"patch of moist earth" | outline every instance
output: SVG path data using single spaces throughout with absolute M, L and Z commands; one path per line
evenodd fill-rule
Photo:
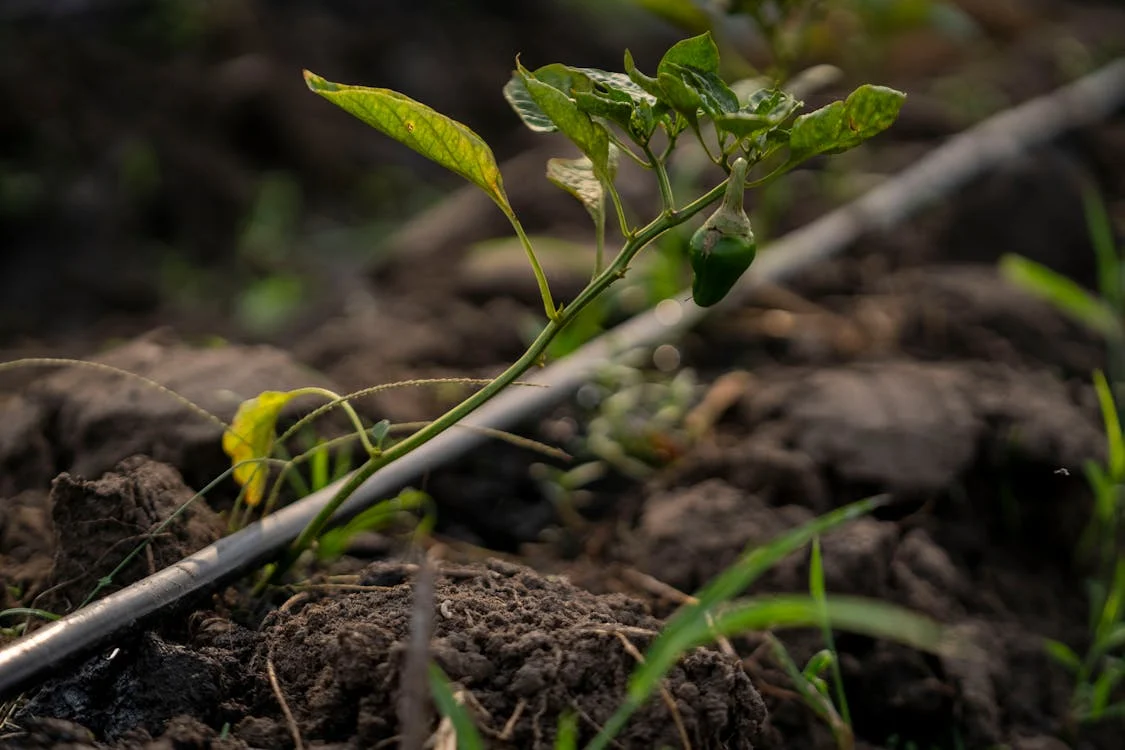
M 267 618 L 257 633 L 220 618 L 203 622 L 186 644 L 169 643 L 152 633 L 87 661 L 77 672 L 44 686 L 23 709 L 18 721 L 29 721 L 27 739 L 48 731 L 92 732 L 106 745 L 78 744 L 74 747 L 167 747 L 169 733 L 186 731 L 181 713 L 202 720 L 209 741 L 216 737 L 214 727 L 231 724 L 230 739 L 218 747 L 292 747 L 292 738 L 266 674 L 271 662 L 304 743 L 321 747 L 376 747 L 400 734 L 396 712 L 414 605 L 413 566 L 378 562 L 362 572 L 359 591 L 303 594 Z M 631 648 L 644 652 L 662 625 L 640 602 L 621 595 L 596 595 L 520 566 L 490 560 L 482 565 L 437 567 L 432 657 L 446 673 L 492 748 L 551 748 L 562 714 L 577 714 L 582 738 L 588 740 L 620 704 L 636 662 Z M 775 744 L 764 704 L 739 662 L 706 647 L 689 653 L 671 672 L 663 685 L 676 713 L 657 695 L 642 707 L 619 738 L 620 746 L 642 748 L 682 745 L 676 716 L 693 748 L 762 748 Z

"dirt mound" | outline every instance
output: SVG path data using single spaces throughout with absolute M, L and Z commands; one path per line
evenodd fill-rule
M 603 725 L 624 696 L 627 679 L 636 664 L 622 640 L 644 651 L 661 624 L 638 603 L 621 596 L 595 596 L 560 580 L 544 578 L 522 567 L 492 561 L 485 566 L 445 571 L 435 586 L 436 616 L 433 656 L 449 677 L 467 691 L 483 732 L 499 747 L 550 748 L 561 713 L 575 710 L 581 718 L 583 736 L 592 736 L 592 727 Z M 397 734 L 394 717 L 402 658 L 410 627 L 412 589 L 403 566 L 382 563 L 368 570 L 363 582 L 378 588 L 368 592 L 319 600 L 283 617 L 263 634 L 273 652 L 277 673 L 306 737 L 372 746 Z M 767 733 L 764 705 L 740 667 L 715 651 L 699 650 L 686 657 L 666 682 L 694 748 L 748 748 L 760 746 Z M 677 746 L 680 741 L 672 716 L 661 700 L 653 700 L 637 715 L 619 741 L 625 747 Z
M 188 714 L 213 727 L 233 718 L 230 747 L 291 747 L 291 737 L 266 676 L 270 659 L 305 743 L 372 748 L 399 735 L 396 713 L 402 664 L 410 634 L 413 603 L 412 566 L 380 562 L 361 575 L 361 590 L 315 598 L 279 611 L 256 634 L 221 618 L 198 622 L 191 644 L 172 644 L 151 633 L 91 659 L 74 674 L 47 684 L 21 712 L 27 741 L 82 737 L 84 727 L 115 747 L 165 747 L 148 741 L 148 737 L 191 732 L 179 715 Z M 460 691 L 491 748 L 551 748 L 561 713 L 577 712 L 583 737 L 589 739 L 619 705 L 636 662 L 625 643 L 644 651 L 661 625 L 639 602 L 620 595 L 598 596 L 519 566 L 491 561 L 482 566 L 440 566 L 435 587 L 435 628 L 431 654 Z M 688 655 L 664 682 L 693 748 L 749 748 L 769 746 L 770 733 L 764 703 L 739 664 L 713 650 L 699 649 Z M 681 735 L 666 703 L 655 697 L 636 715 L 618 742 L 625 747 L 678 746 Z M 195 735 L 210 742 L 214 731 L 198 726 Z

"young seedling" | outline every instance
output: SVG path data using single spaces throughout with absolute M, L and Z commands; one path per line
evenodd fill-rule
M 863 598 L 840 596 L 829 600 L 813 575 L 811 582 L 812 595 L 776 595 L 737 599 L 758 577 L 781 560 L 831 530 L 867 514 L 887 501 L 881 496 L 842 507 L 793 530 L 763 546 L 747 550 L 737 562 L 713 580 L 669 620 L 632 673 L 625 698 L 597 734 L 584 746 L 586 750 L 603 750 L 613 744 L 634 713 L 658 691 L 667 672 L 691 649 L 708 644 L 721 637 L 784 628 L 837 628 L 873 637 L 892 640 L 933 653 L 948 653 L 953 646 L 944 628 L 927 618 L 889 604 Z M 850 728 L 838 715 L 819 674 L 831 664 L 824 655 L 810 662 L 804 682 L 810 686 L 809 702 L 839 722 L 833 728 L 842 749 L 849 746 Z M 475 727 L 460 729 L 469 718 L 463 708 L 450 699 L 448 684 L 431 680 L 431 688 L 440 712 L 458 726 L 457 747 L 466 750 L 482 747 Z M 559 732 L 555 748 L 577 747 L 577 739 L 569 728 Z
M 1094 294 L 1072 280 L 1043 265 L 1016 254 L 1006 254 L 1000 260 L 1000 272 L 1009 281 L 1054 306 L 1059 312 L 1104 338 L 1107 344 L 1111 379 L 1116 385 L 1125 382 L 1125 248 L 1117 248 L 1112 227 L 1103 201 L 1092 188 L 1086 187 L 1082 193 L 1087 226 L 1096 257 L 1098 294 Z
M 627 51 L 623 73 L 553 63 L 531 71 L 519 61 L 503 92 L 524 123 L 535 132 L 560 132 L 584 154 L 577 160 L 552 160 L 548 168 L 550 178 L 584 203 L 593 218 L 599 251 L 591 261 L 592 279 L 572 300 L 558 304 L 532 245 L 508 199 L 497 163 L 489 146 L 471 129 L 396 91 L 335 83 L 306 70 L 308 88 L 389 136 L 475 184 L 488 195 L 511 224 L 526 253 L 541 296 L 546 323 L 522 356 L 493 380 L 429 424 L 385 450 L 373 450 L 293 544 L 287 555 L 265 572 L 273 580 L 322 534 L 335 512 L 373 473 L 452 427 L 540 362 L 552 341 L 613 284 L 628 273 L 634 257 L 660 236 L 694 218 L 726 194 L 728 205 L 718 211 L 728 215 L 745 189 L 765 185 L 816 155 L 846 151 L 889 127 L 897 117 L 905 95 L 889 88 L 864 84 L 845 99 L 795 118 L 801 103 L 782 91 L 767 86 L 740 98 L 720 76 L 719 52 L 709 32 L 674 44 L 661 59 L 653 77 L 640 71 Z M 668 163 L 683 134 L 690 133 L 726 177 L 702 195 L 685 202 L 675 195 L 668 174 Z M 661 198 L 661 209 L 645 224 L 631 222 L 614 185 L 619 158 L 629 158 L 653 173 Z M 721 264 L 705 258 L 695 272 L 705 274 L 699 301 L 711 305 L 721 298 L 749 263 Z M 614 214 L 625 242 L 614 254 L 604 253 L 605 216 Z M 257 434 L 252 423 L 245 432 Z
M 1105 467 L 1090 461 L 1085 469 L 1094 495 L 1093 515 L 1079 548 L 1093 561 L 1095 574 L 1087 583 L 1090 608 L 1088 629 L 1090 643 L 1084 657 L 1063 643 L 1048 639 L 1045 644 L 1049 654 L 1074 674 L 1075 686 L 1071 702 L 1071 717 L 1075 725 L 1113 718 L 1125 718 L 1125 702 L 1118 689 L 1125 679 L 1125 553 L 1120 542 L 1125 511 L 1125 436 L 1108 382 L 1102 373 L 1096 372 L 1095 383 L 1106 429 L 1108 459 Z

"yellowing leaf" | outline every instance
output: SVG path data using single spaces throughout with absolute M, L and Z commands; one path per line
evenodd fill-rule
M 255 507 L 263 498 L 268 477 L 268 466 L 261 460 L 270 457 L 276 437 L 276 423 L 281 411 L 296 392 L 265 391 L 254 398 L 244 401 L 240 406 L 228 430 L 222 435 L 222 449 L 231 459 L 234 466 L 233 475 L 235 480 L 246 489 L 246 503 Z
M 482 138 L 467 126 L 440 113 L 394 90 L 333 83 L 307 70 L 303 76 L 310 89 L 376 129 L 480 187 L 510 216 L 512 210 L 503 187 L 501 174 L 492 151 Z

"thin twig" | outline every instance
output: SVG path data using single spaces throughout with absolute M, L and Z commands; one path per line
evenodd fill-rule
M 434 598 L 434 573 L 433 566 L 427 555 L 422 552 L 414 581 L 408 645 L 400 678 L 400 698 L 398 704 L 398 715 L 402 738 L 400 746 L 403 750 L 422 750 L 426 743 L 430 709 L 428 679 L 429 645 L 433 628 L 435 607 Z
M 524 698 L 520 698 L 512 714 L 505 724 L 500 734 L 498 739 L 505 741 L 510 740 L 516 725 L 527 705 Z
M 662 698 L 670 712 L 674 723 L 680 735 L 681 742 L 685 750 L 691 750 L 692 746 L 675 700 L 662 680 L 659 690 Z M 628 639 L 623 633 L 618 632 L 617 635 L 624 648 L 638 663 L 642 664 L 646 661 L 641 653 Z
M 687 605 L 698 604 L 699 600 L 652 576 L 634 568 L 627 568 L 622 571 L 622 576 L 631 583 L 640 587 L 653 594 L 667 598 L 681 605 Z M 723 654 L 734 659 L 740 659 L 729 640 L 723 635 L 714 630 L 714 621 L 712 615 L 708 612 L 705 617 L 715 636 L 715 640 Z
M 279 704 L 294 742 L 295 750 L 303 750 L 304 746 L 298 726 L 285 698 L 280 682 L 277 676 L 273 660 L 272 644 L 268 651 L 266 668 L 269 681 L 272 690 Z

